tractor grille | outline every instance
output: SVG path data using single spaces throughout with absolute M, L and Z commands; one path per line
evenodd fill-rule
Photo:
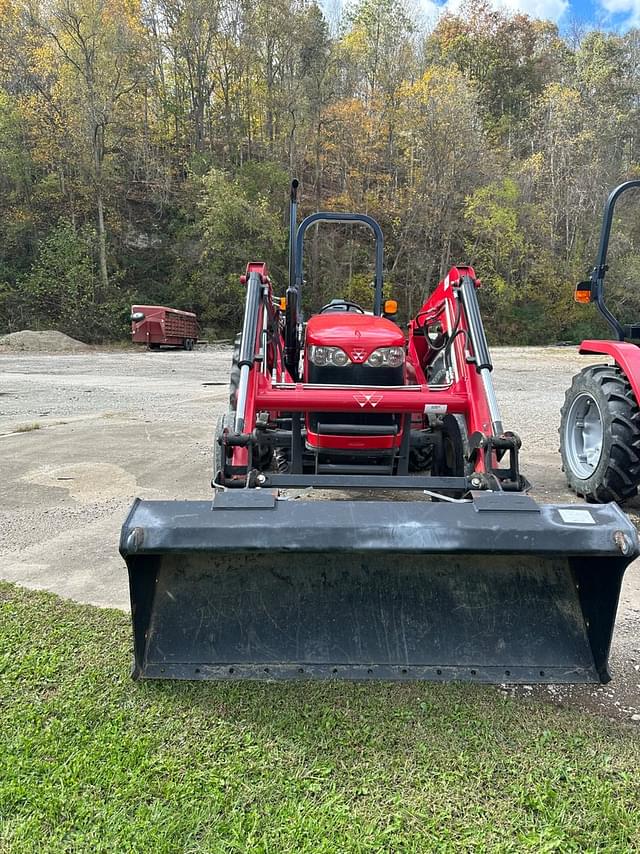
M 364 365 L 348 365 L 343 368 L 331 367 L 319 367 L 309 363 L 308 378 L 309 383 L 363 386 L 399 386 L 404 384 L 403 366 L 396 368 L 375 368 Z M 308 417 L 308 427 L 313 433 L 318 432 L 318 424 L 326 425 L 343 424 L 352 426 L 391 427 L 398 425 L 398 418 L 392 414 L 355 412 L 351 413 L 310 413 Z M 354 408 L 358 405 L 354 402 Z

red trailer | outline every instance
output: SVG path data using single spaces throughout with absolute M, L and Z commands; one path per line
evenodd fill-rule
M 184 348 L 191 351 L 198 339 L 198 327 L 196 315 L 193 313 L 161 306 L 133 305 L 131 311 L 132 332 L 132 342 L 145 344 L 151 349 L 159 350 L 161 345 Z

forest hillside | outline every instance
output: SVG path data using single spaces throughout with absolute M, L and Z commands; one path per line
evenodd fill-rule
M 481 299 L 491 340 L 496 343 L 537 343 L 576 339 L 603 329 L 591 308 L 573 304 L 572 289 L 593 264 L 603 201 L 616 182 L 640 175 L 640 30 L 621 34 L 571 27 L 561 34 L 554 23 L 495 11 L 481 0 L 429 23 L 396 0 L 359 0 L 329 19 L 316 3 L 305 0 L 0 0 L 0 331 L 55 328 L 90 342 L 125 337 L 130 303 L 162 303 L 196 311 L 212 334 L 227 335 L 237 330 L 243 306 L 238 277 L 249 260 L 267 260 L 278 287 L 285 288 L 288 184 L 292 176 L 301 180 L 301 215 L 320 209 L 365 211 L 378 219 L 384 229 L 387 292 L 398 299 L 405 320 L 452 263 L 472 263 L 483 282 Z M 359 230 L 321 226 L 308 242 L 306 300 L 310 308 L 336 295 L 369 302 L 373 254 L 369 235 Z M 640 320 L 640 219 L 637 199 L 621 204 L 612 245 L 610 291 L 624 317 Z

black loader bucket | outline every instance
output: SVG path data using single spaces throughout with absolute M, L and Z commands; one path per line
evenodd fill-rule
M 281 500 L 266 490 L 238 490 L 219 494 L 215 501 L 136 501 L 123 528 L 120 548 L 128 566 L 134 635 L 134 677 L 161 679 L 305 679 L 466 680 L 486 682 L 608 682 L 608 655 L 624 568 L 639 554 L 635 528 L 615 504 L 600 506 L 539 506 L 528 496 L 504 493 L 478 493 L 470 503 Z

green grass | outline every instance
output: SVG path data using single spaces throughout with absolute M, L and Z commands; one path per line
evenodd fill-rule
M 318 684 L 136 684 L 129 680 L 130 623 L 123 614 L 67 603 L 53 596 L 0 584 L 0 851 L 15 852 L 319 852 L 618 852 L 640 851 L 640 734 L 637 728 L 507 697 L 490 687 L 452 685 Z

